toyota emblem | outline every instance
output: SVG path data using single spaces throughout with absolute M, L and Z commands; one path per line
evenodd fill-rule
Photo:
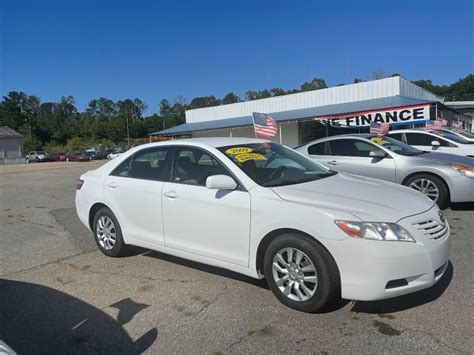
M 438 211 L 438 214 L 441 222 L 444 224 L 446 223 L 446 219 L 442 211 Z

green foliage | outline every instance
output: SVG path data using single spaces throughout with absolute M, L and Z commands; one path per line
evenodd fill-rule
M 186 110 L 234 103 L 242 101 L 235 93 L 230 92 L 220 100 L 213 95 L 194 98 L 188 105 L 184 97 L 178 96 L 172 104 L 165 98 L 159 102 L 159 113 L 144 117 L 148 106 L 138 98 L 115 101 L 103 97 L 91 100 L 84 112 L 78 112 L 73 96 L 64 96 L 57 102 L 41 102 L 39 97 L 19 91 L 11 91 L 0 102 L 0 126 L 8 126 L 23 134 L 25 151 L 40 149 L 46 149 L 50 151 L 77 151 L 91 146 L 101 150 L 117 144 L 125 145 L 128 137 L 132 139 L 145 138 L 148 134 L 184 123 Z M 430 80 L 418 80 L 413 83 L 443 97 L 447 100 L 474 100 L 474 75 L 471 74 L 450 85 L 436 85 Z M 319 77 L 302 84 L 296 89 L 285 90 L 280 88 L 265 89 L 254 91 L 250 90 L 245 93 L 245 100 L 252 100 L 326 88 L 326 82 Z M 375 71 L 373 77 L 386 77 L 382 70 Z M 355 79 L 353 83 L 362 82 L 362 79 Z M 397 72 L 391 76 L 398 76 Z

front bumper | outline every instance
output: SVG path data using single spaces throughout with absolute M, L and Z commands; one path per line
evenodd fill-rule
M 438 234 L 434 233 L 436 239 L 431 239 L 424 231 L 420 231 L 418 222 L 433 220 L 439 221 L 438 209 L 434 207 L 429 211 L 419 215 L 405 218 L 398 223 L 408 230 L 416 240 L 416 243 L 393 241 L 378 241 L 362 240 L 349 237 L 342 241 L 334 242 L 334 248 L 327 244 L 328 249 L 332 253 L 340 271 L 342 297 L 346 299 L 364 301 L 370 301 L 390 298 L 410 293 L 430 287 L 436 283 L 444 274 L 448 266 L 450 247 L 450 231 L 447 225 Z
M 451 177 L 449 182 L 450 198 L 451 202 L 474 202 L 474 178 L 464 176 L 459 173 L 456 177 Z

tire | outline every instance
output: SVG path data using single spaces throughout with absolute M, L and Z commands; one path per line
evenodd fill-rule
M 403 184 L 424 194 L 428 197 L 432 199 L 440 208 L 446 207 L 449 203 L 449 192 L 447 187 L 445 183 L 439 178 L 433 175 L 429 174 L 418 174 L 411 177 Z M 437 197 L 432 196 L 436 192 Z M 431 192 L 431 196 L 427 193 Z
M 39 163 L 40 162 L 38 157 L 37 159 L 36 157 L 36 162 Z
M 103 207 L 94 215 L 93 228 L 94 238 L 99 249 L 102 253 L 110 257 L 119 257 L 125 255 L 127 250 L 127 246 L 123 240 L 121 228 L 115 216 L 109 208 Z
M 26 163 L 29 164 L 30 162 L 29 158 L 26 158 Z
M 66 159 L 66 162 L 69 162 L 69 157 L 66 157 L 65 161 Z
M 318 243 L 310 237 L 296 234 L 285 234 L 279 236 L 270 242 L 264 254 L 264 273 L 268 284 L 273 293 L 282 303 L 291 308 L 301 311 L 311 313 L 317 312 L 330 302 L 334 301 L 339 298 L 340 282 L 339 272 L 336 264 L 330 254 Z M 287 262 L 292 250 L 292 266 L 296 265 L 298 252 L 303 254 L 296 270 L 291 268 L 288 262 L 285 267 L 277 255 L 278 254 Z M 275 261 L 278 265 L 280 271 L 285 269 L 290 273 L 280 273 L 277 267 L 273 267 Z M 283 293 L 289 289 L 288 295 Z M 294 280 L 287 280 L 290 276 Z M 312 265 L 314 272 L 310 271 Z

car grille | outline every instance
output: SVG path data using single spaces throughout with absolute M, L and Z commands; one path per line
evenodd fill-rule
M 433 240 L 437 240 L 442 238 L 447 235 L 449 231 L 449 227 L 447 223 L 442 224 L 432 219 L 430 219 L 425 221 L 412 223 L 418 230 L 423 232 L 426 236 Z

